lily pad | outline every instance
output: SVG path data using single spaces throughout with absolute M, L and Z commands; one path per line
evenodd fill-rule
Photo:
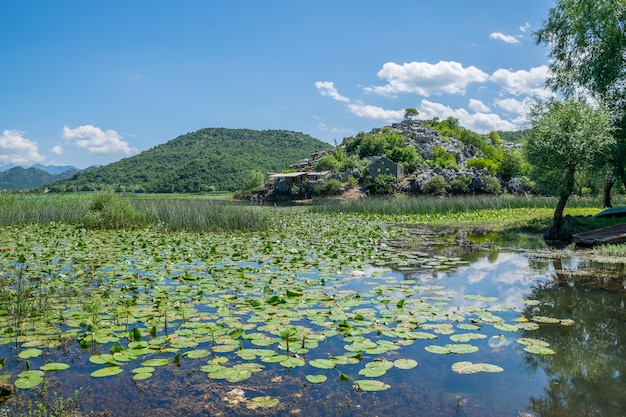
M 246 407 L 249 409 L 257 409 L 259 408 L 264 409 L 273 407 L 279 404 L 280 402 L 279 398 L 275 398 L 268 396 L 263 396 L 259 397 L 256 397 L 247 402 Z
M 70 365 L 68 364 L 57 362 L 51 362 L 53 363 L 48 363 L 40 367 L 41 370 L 48 371 L 59 371 L 66 370 L 70 368 Z
M 147 367 L 155 367 L 167 365 L 169 363 L 168 359 L 162 358 L 160 359 L 149 359 L 142 362 L 142 366 Z
M 306 380 L 312 383 L 317 384 L 325 382 L 327 380 L 327 376 L 325 375 L 306 375 L 306 377 L 304 378 L 308 379 Z
M 18 354 L 19 357 L 23 359 L 27 359 L 41 356 L 43 354 L 43 350 L 36 348 L 29 348 L 22 351 Z
M 354 387 L 359 390 L 364 391 L 381 391 L 389 389 L 391 386 L 380 381 L 376 380 L 354 380 Z
M 398 359 L 393 362 L 394 366 L 399 369 L 411 369 L 417 366 L 418 362 L 412 359 Z
M 336 362 L 332 360 L 326 359 L 317 359 L 309 362 L 310 365 L 317 368 L 326 369 L 334 369 L 336 366 Z
M 474 363 L 467 361 L 455 362 L 451 367 L 454 372 L 461 374 L 472 374 L 482 372 L 494 373 L 503 372 L 504 369 L 496 365 L 485 363 Z
M 123 368 L 118 366 L 108 366 L 110 367 L 102 368 L 92 372 L 91 375 L 93 377 L 104 377 L 113 376 L 123 372 Z
M 530 353 L 544 355 L 549 355 L 557 353 L 554 350 L 544 346 L 533 345 L 529 345 L 524 347 L 524 350 Z

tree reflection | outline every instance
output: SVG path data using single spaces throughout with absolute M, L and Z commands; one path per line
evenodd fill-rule
M 563 270 L 560 258 L 553 261 L 555 272 L 554 280 L 533 288 L 530 298 L 538 300 L 541 304 L 527 307 L 524 313 L 527 317 L 544 316 L 575 320 L 575 325 L 570 327 L 542 324 L 538 330 L 523 332 L 523 337 L 545 340 L 556 351 L 556 355 L 542 355 L 526 354 L 525 359 L 531 371 L 543 371 L 546 375 L 548 383 L 544 390 L 545 396 L 530 399 L 530 409 L 540 417 L 581 416 L 626 416 L 626 311 L 625 306 L 626 294 L 623 267 L 610 270 L 586 269 L 580 267 L 576 270 Z

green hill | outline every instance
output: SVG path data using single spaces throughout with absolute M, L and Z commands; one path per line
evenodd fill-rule
M 88 191 L 108 189 L 129 192 L 197 192 L 214 190 L 235 191 L 245 187 L 255 173 L 281 172 L 291 164 L 317 151 L 331 148 L 330 144 L 323 142 L 303 133 L 281 130 L 266 130 L 262 131 L 245 129 L 207 128 L 183 135 L 139 154 L 86 172 L 82 172 L 67 180 L 48 185 L 51 191 Z

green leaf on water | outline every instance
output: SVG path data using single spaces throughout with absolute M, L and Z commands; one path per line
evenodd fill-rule
M 133 374 L 133 379 L 136 380 L 144 380 L 149 378 L 153 376 L 153 373 L 151 372 L 139 372 L 134 375 Z
M 306 375 L 306 377 L 304 378 L 308 379 L 306 380 L 312 383 L 317 384 L 325 382 L 327 380 L 327 376 L 325 375 Z
M 260 397 L 256 397 L 247 402 L 246 407 L 249 409 L 266 408 L 270 408 L 275 406 L 279 404 L 279 399 L 268 396 L 262 396 Z
M 167 365 L 169 363 L 168 359 L 167 359 L 161 358 L 163 359 L 149 359 L 142 362 L 142 366 L 147 367 L 155 367 Z
M 376 380 L 354 380 L 354 387 L 359 390 L 364 391 L 380 391 L 389 389 L 391 386 L 380 381 Z
M 51 362 L 53 363 L 48 363 L 40 367 L 41 370 L 48 371 L 59 371 L 66 370 L 70 368 L 70 365 L 64 363 L 56 362 Z
M 411 369 L 417 366 L 418 362 L 412 359 L 398 359 L 393 362 L 394 366 L 399 369 Z
M 430 345 L 425 347 L 425 350 L 431 353 L 438 354 L 451 354 L 450 350 L 446 347 L 435 345 Z
M 514 332 L 518 331 L 519 328 L 515 325 L 504 323 L 496 323 L 495 325 L 494 323 L 494 328 L 498 329 L 502 331 L 510 332 Z
M 481 372 L 494 373 L 503 372 L 504 369 L 496 365 L 484 363 L 474 363 L 467 361 L 455 362 L 451 367 L 454 372 L 461 374 L 472 374 Z
M 479 350 L 479 348 L 473 345 L 467 344 L 450 344 L 445 346 L 451 353 L 460 354 L 466 354 L 473 353 Z
M 123 368 L 118 366 L 109 366 L 111 367 L 102 368 L 92 372 L 91 375 L 93 377 L 106 377 L 116 375 L 122 372 L 123 372 Z
M 326 359 L 317 359 L 309 362 L 310 365 L 317 368 L 326 369 L 334 369 L 336 366 L 336 362 L 332 360 Z
M 29 348 L 22 351 L 18 354 L 19 357 L 23 359 L 27 359 L 41 356 L 43 354 L 43 350 L 36 348 Z
M 209 351 L 205 349 L 196 349 L 198 350 L 193 350 L 185 352 L 183 355 L 184 357 L 192 359 L 197 359 L 205 357 L 210 355 L 210 351 Z
M 524 347 L 524 350 L 530 353 L 536 354 L 547 355 L 555 354 L 556 353 L 554 350 L 544 346 L 533 345 L 529 345 Z

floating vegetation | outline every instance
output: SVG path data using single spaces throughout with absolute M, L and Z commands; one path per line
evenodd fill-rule
M 80 227 L 56 224 L 4 228 L 2 245 L 9 249 L 0 253 L 0 262 L 5 278 L 0 287 L 0 346 L 12 366 L 5 369 L 12 383 L 20 389 L 35 388 L 58 371 L 83 372 L 95 378 L 125 378 L 142 389 L 177 367 L 217 384 L 256 384 L 260 381 L 280 381 L 267 376 L 290 375 L 307 385 L 341 383 L 360 392 L 383 391 L 394 386 L 394 377 L 430 360 L 453 362 L 455 355 L 467 355 L 476 362 L 458 362 L 451 366 L 454 373 L 503 372 L 501 367 L 479 362 L 525 332 L 555 325 L 574 325 L 573 320 L 526 314 L 490 295 L 460 295 L 431 281 L 468 264 L 464 260 L 411 249 L 400 243 L 407 237 L 403 230 L 361 217 L 339 214 L 321 216 L 290 208 L 278 209 L 273 228 L 252 233 L 234 232 L 208 233 L 170 232 L 149 228 L 138 230 L 85 230 Z M 231 390 L 223 397 L 227 406 L 253 410 L 284 406 L 283 398 L 270 391 L 251 399 Z M 550 347 L 519 338 L 527 353 L 549 355 Z M 64 346 L 78 346 L 82 359 L 65 357 Z M 419 350 L 425 357 L 412 357 Z M 535 306 L 528 300 L 523 307 Z

